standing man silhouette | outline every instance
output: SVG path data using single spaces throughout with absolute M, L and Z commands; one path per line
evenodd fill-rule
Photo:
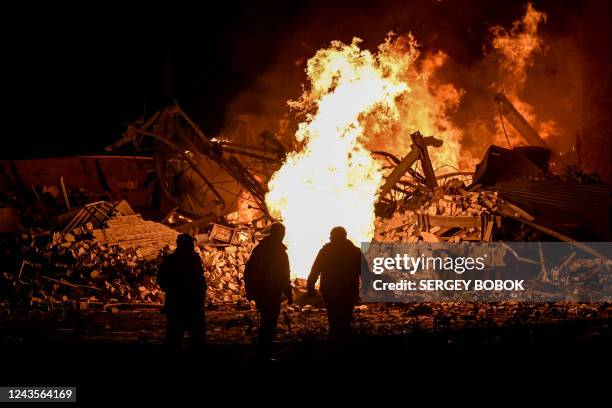
M 315 285 L 320 277 L 320 290 L 326 305 L 330 329 L 330 335 L 333 340 L 342 342 L 350 338 L 353 309 L 358 300 L 359 292 L 359 284 L 362 256 L 361 250 L 348 240 L 346 230 L 339 226 L 332 229 L 330 233 L 330 242 L 324 245 L 319 252 L 312 266 L 308 279 L 308 296 L 316 296 Z
M 195 251 L 195 241 L 189 234 L 180 234 L 177 238 L 177 247 L 175 252 L 165 257 L 160 267 L 158 278 L 159 285 L 166 292 L 166 299 L 164 307 L 164 311 L 167 317 L 166 340 L 169 346 L 180 349 L 186 330 L 190 335 L 192 348 L 203 345 L 206 331 L 204 305 L 207 286 L 204 275 L 204 270 L 200 256 Z
M 285 226 L 279 223 L 274 223 L 270 229 L 270 235 L 262 240 L 254 249 L 246 265 L 244 277 L 247 300 L 255 300 L 257 309 L 260 314 L 260 323 L 258 334 L 262 356 L 267 358 L 271 351 L 272 342 L 276 329 L 281 306 L 282 294 L 286 296 L 289 304 L 293 303 L 292 290 L 290 280 L 289 260 L 286 252 L 287 248 L 282 242 L 285 235 Z

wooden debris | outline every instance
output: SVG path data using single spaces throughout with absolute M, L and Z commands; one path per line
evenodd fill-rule
M 417 143 L 414 138 L 412 148 L 412 149 L 401 161 L 387 177 L 385 183 L 381 188 L 379 195 L 381 197 L 385 197 L 402 177 L 406 174 L 417 160 L 430 160 L 427 153 L 427 146 L 434 146 L 438 147 L 442 145 L 442 141 L 433 137 L 423 137 L 417 132 L 418 136 L 416 136 Z M 432 188 L 436 186 L 437 182 L 434 175 L 432 180 L 427 182 Z M 431 162 L 429 162 L 429 167 L 431 167 Z
M 438 187 L 437 180 L 435 174 L 428 152 L 427 148 L 428 144 L 424 140 L 423 136 L 418 132 L 416 132 L 410 135 L 414 146 L 418 149 L 419 153 L 419 158 L 421 163 L 427 186 L 431 189 Z
M 420 234 L 421 236 L 425 242 L 441 242 L 441 240 L 434 234 L 429 232 L 423 231 L 422 230 Z

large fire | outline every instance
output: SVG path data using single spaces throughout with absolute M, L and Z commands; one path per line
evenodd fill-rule
M 290 154 L 281 168 L 270 180 L 266 203 L 272 215 L 283 221 L 287 229 L 286 239 L 293 276 L 303 277 L 307 275 L 318 250 L 327 240 L 330 229 L 339 225 L 346 228 L 350 239 L 356 244 L 371 240 L 374 230 L 374 205 L 384 176 L 382 164 L 371 155 L 372 150 L 387 150 L 403 158 L 410 149 L 410 133 L 419 131 L 424 135 L 433 135 L 443 140 L 443 147 L 429 150 L 434 169 L 449 167 L 460 170 L 472 170 L 477 160 L 461 144 L 466 131 L 454 123 L 453 114 L 457 109 L 464 91 L 451 84 L 440 81 L 436 75 L 449 57 L 442 51 L 421 56 L 413 35 L 397 36 L 391 33 L 374 53 L 360 47 L 361 39 L 355 38 L 350 45 L 335 41 L 327 48 L 321 49 L 308 61 L 306 71 L 308 83 L 300 99 L 288 103 L 303 118 L 295 135 L 301 149 Z M 519 95 L 525 86 L 527 69 L 537 51 L 541 50 L 541 41 L 537 34 L 538 26 L 546 17 L 529 5 L 523 19 L 515 23 L 510 31 L 494 26 L 492 46 L 499 56 L 499 82 L 491 85 L 503 91 L 530 122 L 535 123 L 533 108 L 520 100 Z M 502 144 L 498 127 L 496 134 L 491 134 L 491 142 Z M 518 145 L 520 136 L 511 134 L 511 140 Z M 538 123 L 538 129 L 543 130 L 547 123 Z
M 447 167 L 464 170 L 473 168 L 475 161 L 467 152 L 460 153 L 463 131 L 453 123 L 453 115 L 459 105 L 463 91 L 452 84 L 439 80 L 438 71 L 447 63 L 448 55 L 441 51 L 421 55 L 418 44 L 412 35 L 398 36 L 391 34 L 379 48 L 381 58 L 392 68 L 394 76 L 410 86 L 410 91 L 404 94 L 397 104 L 400 118 L 395 127 L 382 126 L 375 116 L 368 121 L 369 147 L 375 150 L 385 150 L 403 157 L 411 150 L 410 134 L 417 131 L 424 135 L 434 135 L 445 142 L 440 148 L 430 150 L 430 155 L 434 169 Z
M 396 79 L 380 54 L 374 54 L 359 47 L 360 40 L 355 38 L 350 45 L 334 41 L 329 48 L 318 51 L 307 63 L 307 75 L 310 86 L 299 101 L 293 102 L 292 106 L 303 111 L 306 116 L 296 132 L 296 139 L 304 144 L 302 149 L 289 155 L 284 165 L 271 179 L 266 202 L 272 214 L 282 219 L 287 229 L 286 239 L 293 276 L 303 277 L 307 275 L 318 250 L 327 239 L 330 229 L 339 224 L 346 228 L 350 239 L 357 244 L 371 239 L 374 231 L 374 206 L 377 191 L 382 181 L 382 173 L 380 165 L 366 148 L 363 121 L 366 115 L 376 115 L 380 123 L 388 126 L 399 118 L 396 103 L 398 97 L 409 90 L 408 84 Z

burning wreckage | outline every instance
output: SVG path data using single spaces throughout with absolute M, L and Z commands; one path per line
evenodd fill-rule
M 524 82 L 524 73 L 510 72 L 512 80 L 523 83 L 494 98 L 506 139 L 510 145 L 503 118 L 516 130 L 514 149 L 491 144 L 479 164 L 444 174 L 439 169 L 445 166 L 457 167 L 460 147 L 449 122 L 432 124 L 431 117 L 441 116 L 438 110 L 414 119 L 408 105 L 441 97 L 431 94 L 426 74 L 410 72 L 418 55 L 413 37 L 389 37 L 376 55 L 360 49 L 358 38 L 349 46 L 336 41 L 309 60 L 306 72 L 311 86 L 290 106 L 305 118 L 296 129 L 295 145 L 289 148 L 272 131 L 254 132 L 245 121 L 238 121 L 231 130 L 216 137 L 208 137 L 180 106 L 174 104 L 130 125 L 120 140 L 106 149 L 113 153 L 126 144 L 151 155 L 143 157 L 108 156 L 0 161 L 2 189 L 0 219 L 4 257 L 0 280 L 0 310 L 4 319 L 43 312 L 55 317 L 81 310 L 85 313 L 102 310 L 120 315 L 123 309 L 159 309 L 165 298 L 155 279 L 162 256 L 173 250 L 177 234 L 185 231 L 196 237 L 208 284 L 207 309 L 220 312 L 208 318 L 225 340 L 232 332 L 238 341 L 251 330 L 256 314 L 244 297 L 242 274 L 251 251 L 275 219 L 282 219 L 287 228 L 286 240 L 294 279 L 295 305 L 283 308 L 281 337 L 325 332 L 321 299 L 307 299 L 304 280 L 314 257 L 333 225 L 345 226 L 353 242 L 565 241 L 590 254 L 601 255 L 582 242 L 610 240 L 610 187 L 596 176 L 569 165 L 562 173 L 550 170 L 559 155 L 513 104 L 525 105 L 516 96 Z M 397 305 L 365 304 L 357 307 L 356 332 L 388 333 L 480 325 L 488 326 L 552 319 L 609 317 L 610 304 L 501 302 L 489 305 L 461 302 L 419 303 Z M 563 285 L 575 275 L 589 275 L 581 281 L 610 288 L 612 262 L 606 258 L 594 274 L 584 269 L 579 258 L 571 257 L 558 266 L 541 263 L 540 281 L 549 285 Z M 400 113 L 409 115 L 396 144 L 364 144 L 363 135 L 373 133 L 372 139 L 399 120 Z M 433 69 L 443 63 L 444 54 L 436 54 L 423 67 Z M 457 93 L 450 92 L 440 105 L 450 104 Z M 538 24 L 538 17 L 523 20 L 523 24 Z
M 58 185 L 32 186 L 30 190 L 19 184 L 31 176 L 22 162 L 23 175 L 14 162 L 2 163 L 6 178 L 3 214 L 3 246 L 7 261 L 2 276 L 2 315 L 38 312 L 64 313 L 68 310 L 103 310 L 115 312 L 123 309 L 161 307 L 165 297 L 156 282 L 156 272 L 162 256 L 172 250 L 178 232 L 189 232 L 196 236 L 209 287 L 207 302 L 210 309 L 225 309 L 239 315 L 224 321 L 223 325 L 253 326 L 254 314 L 244 296 L 242 274 L 250 253 L 273 219 L 267 210 L 263 182 L 278 167 L 285 154 L 281 144 L 269 134 L 262 135 L 262 146 L 253 147 L 207 138 L 177 105 L 155 115 L 147 122 L 130 126 L 123 139 L 113 146 L 127 142 L 142 143 L 142 138 L 148 136 L 154 141 L 155 156 L 150 166 L 165 201 L 158 208 L 171 208 L 155 222 L 146 220 L 125 201 L 92 201 L 73 211 L 71 205 L 85 195 L 83 188 L 67 189 L 62 176 Z M 585 174 L 573 167 L 560 176 L 548 172 L 549 149 L 542 146 L 507 149 L 492 145 L 473 174 L 464 172 L 435 175 L 428 151 L 441 146 L 442 140 L 416 132 L 411 135 L 411 151 L 401 159 L 381 150 L 374 153 L 389 164 L 388 173 L 379 189 L 373 242 L 428 242 L 557 240 L 571 242 L 588 251 L 589 247 L 576 241 L 609 239 L 610 189 L 595 176 Z M 497 312 L 471 304 L 422 304 L 400 306 L 403 324 L 422 326 L 429 316 L 431 329 L 444 327 L 464 315 L 491 325 L 496 319 L 514 323 L 520 316 L 526 321 L 534 312 L 566 317 L 569 309 L 577 316 L 604 316 L 608 306 L 570 305 L 497 305 Z M 285 311 L 287 325 L 317 311 L 321 304 L 309 305 L 304 299 L 304 280 L 296 276 L 294 290 L 303 301 Z M 379 319 L 379 305 L 362 305 L 356 324 L 371 329 L 371 321 Z M 612 285 L 609 260 L 597 276 L 589 277 L 604 286 Z M 546 274 L 546 267 L 540 278 L 549 283 L 561 284 L 559 275 Z M 17 207 L 25 214 L 38 214 L 29 220 L 18 216 Z M 316 319 L 310 315 L 307 326 L 314 330 Z M 319 317 L 319 330 L 324 331 L 324 317 Z M 257 174 L 252 173 L 253 162 L 259 165 Z M 217 188 L 216 180 L 224 180 L 223 188 Z M 413 168 L 419 162 L 422 174 Z M 67 210 L 59 213 L 55 209 L 62 206 Z

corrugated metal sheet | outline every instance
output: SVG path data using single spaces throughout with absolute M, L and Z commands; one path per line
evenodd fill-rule
M 498 191 L 501 197 L 531 213 L 536 218 L 536 222 L 540 223 L 554 229 L 563 230 L 571 235 L 572 230 L 583 230 L 593 237 L 602 240 L 610 240 L 610 217 L 611 195 L 610 186 L 603 184 L 582 184 L 574 182 L 551 181 L 531 182 L 526 180 L 514 182 L 500 183 L 493 186 L 492 190 Z

